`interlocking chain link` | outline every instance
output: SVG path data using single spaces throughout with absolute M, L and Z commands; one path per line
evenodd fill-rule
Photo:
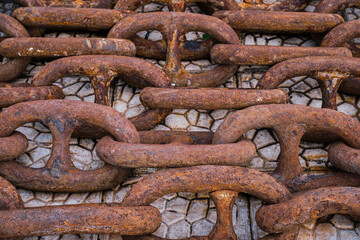
M 6 35 L 0 38 L 0 53 L 5 59 L 0 67 L 0 82 L 9 82 L 20 76 L 33 58 L 50 61 L 35 74 L 30 83 L 0 83 L 0 223 L 0 238 L 19 238 L 31 236 L 69 234 L 119 234 L 124 239 L 168 239 L 150 235 L 161 227 L 161 215 L 158 209 L 149 205 L 165 195 L 177 192 L 208 193 L 216 208 L 217 220 L 208 236 L 191 237 L 186 239 L 237 239 L 232 220 L 235 200 L 239 193 L 251 195 L 261 200 L 262 204 L 256 212 L 256 222 L 261 229 L 270 234 L 260 239 L 297 240 L 301 224 L 333 214 L 347 214 L 356 220 L 360 219 L 360 157 L 360 124 L 358 120 L 336 110 L 338 91 L 360 96 L 359 28 L 360 20 L 346 22 L 337 13 L 347 7 L 360 6 L 359 0 L 325 0 L 318 4 L 313 13 L 301 12 L 308 4 L 307 0 L 267 2 L 260 0 L 246 0 L 241 3 L 231 0 L 158 0 L 120 0 L 116 2 L 108 0 L 73 1 L 25 0 L 13 0 L 23 6 L 15 10 L 12 17 L 0 13 L 0 31 Z M 109 190 L 117 187 L 130 177 L 134 168 L 166 168 L 144 177 L 130 188 L 121 203 L 105 203 L 36 207 L 25 207 L 16 187 L 36 191 L 72 193 Z M 193 132 L 161 131 L 157 128 L 173 109 L 233 110 L 214 132 Z M 32 122 L 39 122 L 50 129 L 52 140 L 51 154 L 44 167 L 36 169 L 24 165 L 15 160 L 29 149 L 28 139 L 18 128 Z M 277 166 L 271 174 L 245 167 L 258 155 L 256 144 L 246 138 L 251 131 L 264 128 L 273 130 L 281 147 Z M 287 80 L 299 76 L 312 76 L 320 86 L 322 98 L 322 108 L 294 105 L 286 91 L 278 88 Z M 333 171 L 325 175 L 311 175 L 304 171 L 299 159 L 300 140 L 330 143 L 328 152 Z M 320 47 L 297 47 L 251 46 L 243 45 L 240 39 L 242 33 L 311 34 Z M 108 95 L 115 78 L 120 78 L 128 85 L 141 88 L 138 101 L 147 109 L 140 115 L 127 119 L 111 106 L 112 100 Z M 96 144 L 96 155 L 106 164 L 99 169 L 81 170 L 75 166 L 70 149 L 71 137 L 100 139 Z M 58 79 L 75 75 L 87 76 L 94 91 L 94 103 L 61 99 L 67 97 L 57 83 Z M 258 81 L 254 89 L 232 89 L 219 87 L 236 74 L 240 65 L 270 66 Z M 107 38 L 91 37 L 57 38 L 44 37 L 44 32 L 48 30 L 106 31 Z M 209 58 L 217 66 L 200 73 L 189 72 L 183 65 L 183 60 L 191 60 Z M 168 5 L 169 12 L 137 13 L 138 8 L 154 2 Z M 138 36 L 138 32 L 157 30 L 162 34 L 163 40 L 153 41 Z M 186 12 L 187 7 L 195 4 L 208 15 Z M 186 40 L 186 33 L 198 31 L 203 37 L 197 40 Z M 165 60 L 162 69 L 155 64 L 139 57 Z

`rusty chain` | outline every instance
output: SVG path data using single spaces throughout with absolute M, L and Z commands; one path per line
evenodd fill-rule
M 239 192 L 258 197 L 263 203 L 256 213 L 256 222 L 261 229 L 270 234 L 260 239 L 296 240 L 302 223 L 336 213 L 349 215 L 356 220 L 360 220 L 360 124 L 358 120 L 337 111 L 337 91 L 360 96 L 360 48 L 356 38 L 360 37 L 360 20 L 346 22 L 337 13 L 347 7 L 360 6 L 359 0 L 323 0 L 315 9 L 314 13 L 301 12 L 308 4 L 308 0 L 280 1 L 271 4 L 261 0 L 246 0 L 241 3 L 231 0 L 158 0 L 118 0 L 69 0 L 13 0 L 23 6 L 13 12 L 12 17 L 0 13 L 0 31 L 6 35 L 0 38 L 0 54 L 6 59 L 0 67 L 0 130 L 0 238 L 19 238 L 31 236 L 70 234 L 122 234 L 124 239 L 166 239 L 149 235 L 161 227 L 161 213 L 149 204 L 163 196 L 175 192 L 208 192 L 216 208 L 217 220 L 209 236 L 191 237 L 186 239 L 237 239 L 232 220 L 233 205 Z M 86 192 L 112 189 L 125 181 L 135 168 L 170 168 L 153 173 L 134 184 L 120 204 L 87 204 L 29 208 L 25 207 L 15 186 L 35 191 L 60 192 Z M 237 111 L 227 116 L 215 132 L 185 132 L 152 130 L 167 117 L 172 109 L 236 109 Z M 25 166 L 15 160 L 26 152 L 29 144 L 26 136 L 15 130 L 25 124 L 38 121 L 49 128 L 53 139 L 50 158 L 43 168 L 37 169 Z M 256 155 L 256 146 L 244 136 L 248 131 L 265 128 L 273 130 L 281 147 L 277 168 L 270 174 L 245 167 Z M 269 33 L 310 33 L 321 47 L 283 47 L 242 45 L 238 35 L 244 32 Z M 322 109 L 289 104 L 289 95 L 278 87 L 290 78 L 304 75 L 313 77 L 320 85 L 322 96 Z M 131 86 L 141 88 L 140 101 L 147 109 L 141 115 L 128 119 L 111 107 L 108 93 L 114 78 L 119 78 Z M 299 161 L 300 140 L 329 142 L 329 160 L 334 168 L 327 175 L 311 175 L 304 171 Z M 106 164 L 102 167 L 94 170 L 81 170 L 75 167 L 70 151 L 70 137 L 100 138 L 96 145 L 97 156 Z M 61 99 L 66 96 L 55 83 L 58 79 L 75 75 L 88 76 L 95 93 L 95 103 Z M 256 89 L 241 89 L 217 88 L 234 75 L 240 65 L 270 66 L 257 83 Z M 41 36 L 46 29 L 100 31 L 108 32 L 107 38 L 47 38 Z M 20 76 L 32 58 L 50 60 L 32 79 L 30 83 L 7 83 Z M 185 70 L 181 60 L 210 58 L 218 66 L 201 73 L 192 73 Z M 153 2 L 166 4 L 171 12 L 136 13 L 138 8 Z M 152 41 L 139 37 L 138 32 L 156 30 L 162 34 L 164 40 Z M 201 31 L 205 36 L 201 41 L 187 40 L 185 36 L 190 31 Z M 187 6 L 194 3 L 211 16 L 185 12 Z M 140 57 L 166 60 L 163 69 Z

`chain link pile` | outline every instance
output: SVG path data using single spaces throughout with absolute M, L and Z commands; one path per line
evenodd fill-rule
M 152 203 L 166 195 L 179 192 L 199 194 L 208 193 L 216 209 L 216 221 L 208 236 L 190 237 L 186 239 L 238 239 L 233 224 L 233 207 L 239 192 L 261 199 L 261 206 L 256 212 L 256 223 L 267 235 L 258 239 L 298 240 L 300 225 L 335 214 L 346 214 L 356 221 L 360 219 L 360 124 L 359 120 L 337 110 L 337 91 L 360 97 L 360 24 L 360 20 L 346 21 L 337 13 L 348 7 L 360 7 L 360 0 L 322 0 L 312 13 L 302 11 L 309 5 L 307 0 L 277 1 L 270 3 L 260 0 L 247 0 L 239 4 L 234 0 L 146 0 L 70 0 L 13 0 L 23 6 L 14 10 L 11 16 L 0 13 L 0 53 L 4 58 L 0 67 L 0 193 L 0 238 L 10 238 L 70 234 L 100 234 L 121 235 L 123 239 L 166 239 L 151 235 L 161 227 L 161 213 Z M 134 184 L 120 203 L 87 203 L 83 204 L 35 207 L 25 207 L 18 188 L 34 191 L 61 193 L 74 193 L 104 191 L 115 188 L 127 181 L 138 168 L 161 168 Z M 213 132 L 187 131 L 163 131 L 158 128 L 174 109 L 233 110 Z M 51 155 L 44 166 L 33 168 L 14 161 L 30 148 L 27 136 L 16 130 L 35 121 L 47 127 L 52 137 Z M 279 142 L 280 152 L 276 169 L 268 173 L 246 167 L 257 155 L 257 146 L 245 136 L 257 129 L 271 129 Z M 289 79 L 301 76 L 311 76 L 321 88 L 322 108 L 290 104 L 289 94 L 279 87 Z M 238 36 L 248 32 L 274 34 L 309 34 L 321 47 L 267 46 L 244 46 Z M 118 77 L 131 87 L 141 88 L 139 100 L 146 108 L 140 115 L 128 117 L 111 107 L 112 98 L 110 90 Z M 313 175 L 304 170 L 299 156 L 301 141 L 329 143 L 328 151 L 331 168 L 326 174 Z M 106 164 L 96 169 L 83 170 L 75 165 L 70 148 L 73 137 L 100 139 L 96 144 L 96 155 Z M 75 75 L 86 76 L 95 94 L 93 102 L 63 99 L 66 95 L 57 84 L 57 80 Z M 219 88 L 244 65 L 270 66 L 252 88 Z M 97 37 L 53 38 L 43 34 L 48 30 L 99 31 L 106 34 L 107 38 Z M 34 59 L 50 61 L 36 73 L 30 83 L 11 82 L 20 76 Z M 206 71 L 194 73 L 184 68 L 184 61 L 210 59 L 216 65 Z M 153 2 L 165 3 L 170 11 L 138 13 L 137 9 Z M 164 39 L 155 42 L 141 37 L 139 33 L 153 30 L 160 32 Z M 188 5 L 197 6 L 203 14 L 186 12 Z M 188 32 L 195 32 L 201 39 L 187 40 Z M 162 68 L 144 58 L 163 60 Z

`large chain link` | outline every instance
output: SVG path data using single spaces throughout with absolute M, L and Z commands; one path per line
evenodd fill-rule
M 109 0 L 13 0 L 24 7 L 16 9 L 12 17 L 0 13 L 0 29 L 6 36 L 0 38 L 0 53 L 5 59 L 0 67 L 0 82 L 9 82 L 21 75 L 33 58 L 51 61 L 32 77 L 31 83 L 0 83 L 0 173 L 0 238 L 18 238 L 30 236 L 65 234 L 120 234 L 125 239 L 165 239 L 149 235 L 161 227 L 161 214 L 157 209 L 149 205 L 163 196 L 174 192 L 209 193 L 218 213 L 216 223 L 208 236 L 192 237 L 187 239 L 237 239 L 232 220 L 233 205 L 239 192 L 258 197 L 263 203 L 256 213 L 256 224 L 270 234 L 261 239 L 291 240 L 297 238 L 301 224 L 335 213 L 349 215 L 355 219 L 360 219 L 360 124 L 358 120 L 337 111 L 337 91 L 360 96 L 360 45 L 356 39 L 360 37 L 360 20 L 347 22 L 336 13 L 347 7 L 360 6 L 359 0 L 323 0 L 315 9 L 314 13 L 300 12 L 309 4 L 307 0 L 267 2 L 260 0 L 247 0 L 241 3 L 231 0 L 158 0 L 120 0 L 116 2 Z M 145 177 L 134 185 L 120 204 L 87 204 L 30 208 L 25 207 L 16 187 L 36 191 L 59 192 L 86 192 L 112 189 L 127 180 L 134 168 L 167 168 Z M 154 130 L 170 113 L 172 109 L 237 110 L 226 118 L 214 132 L 183 132 Z M 29 145 L 26 136 L 16 130 L 25 123 L 40 122 L 49 128 L 53 139 L 50 157 L 44 167 L 35 169 L 14 161 L 27 151 Z M 273 129 L 281 148 L 277 168 L 270 174 L 245 167 L 256 155 L 256 145 L 244 137 L 248 131 L 265 128 Z M 112 107 L 108 94 L 115 77 L 123 79 L 128 85 L 141 88 L 139 100 L 147 108 L 141 115 L 127 119 Z M 241 43 L 239 37 L 243 32 L 296 34 L 308 32 L 321 47 L 300 47 L 248 46 Z M 289 104 L 289 95 L 278 87 L 287 80 L 299 76 L 311 76 L 319 83 L 322 95 L 322 108 Z M 299 160 L 299 147 L 302 140 L 330 143 L 329 160 L 336 170 L 326 175 L 310 175 L 305 172 Z M 93 170 L 79 170 L 73 163 L 69 145 L 73 136 L 101 139 L 96 145 L 97 156 L 106 163 L 103 167 Z M 95 103 L 61 99 L 66 96 L 55 82 L 59 79 L 74 75 L 88 76 L 95 93 Z M 223 84 L 236 73 L 240 65 L 272 66 L 262 76 L 254 89 L 213 88 Z M 64 30 L 107 31 L 107 38 L 76 37 L 72 38 L 50 38 L 41 36 L 48 29 Z M 186 70 L 181 61 L 210 58 L 217 66 L 205 72 L 193 73 Z M 166 3 L 170 12 L 135 13 L 138 8 L 154 2 Z M 152 41 L 139 37 L 138 32 L 156 30 L 162 34 L 164 40 Z M 195 3 L 204 12 L 213 16 L 186 12 L 187 7 Z M 186 34 L 193 31 L 202 32 L 203 40 L 186 40 Z M 163 69 L 140 57 L 165 60 Z

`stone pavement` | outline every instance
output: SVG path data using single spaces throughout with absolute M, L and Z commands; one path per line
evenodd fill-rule
M 163 197 L 152 204 L 158 208 L 162 214 L 162 225 L 154 235 L 176 239 L 192 236 L 199 236 L 208 235 L 216 220 L 216 211 L 213 203 L 209 198 L 208 194 L 175 193 Z M 120 202 L 133 183 L 137 182 L 142 177 L 158 169 L 137 169 L 132 177 L 125 183 L 110 191 L 87 193 L 65 194 L 34 192 L 18 189 L 27 207 L 69 204 L 109 202 Z M 157 126 L 155 130 L 211 131 L 215 131 L 221 123 L 231 111 L 227 110 L 208 111 L 204 110 L 188 110 L 174 109 L 161 125 Z M 324 219 L 304 224 L 299 235 L 299 239 L 334 240 L 351 240 L 360 239 L 360 223 L 354 222 L 346 216 L 334 215 Z M 52 138 L 48 129 L 39 123 L 25 125 L 17 130 L 26 135 L 29 140 L 29 147 L 26 153 L 17 159 L 20 163 L 35 168 L 43 167 L 49 157 L 52 144 Z M 265 235 L 256 225 L 254 216 L 257 209 L 260 205 L 260 201 L 255 198 L 241 193 L 237 198 L 233 212 L 233 220 L 236 232 L 239 240 L 256 239 Z M 263 171 L 272 171 L 276 166 L 280 148 L 275 135 L 272 131 L 265 129 L 246 133 L 248 139 L 252 140 L 257 147 L 257 156 L 251 160 L 249 167 Z M 115 81 L 109 93 L 112 106 L 127 117 L 137 116 L 145 110 L 139 99 L 140 89 L 130 87 L 119 79 Z M 312 78 L 302 77 L 296 77 L 286 81 L 281 87 L 289 93 L 292 103 L 317 107 L 321 106 L 321 92 L 316 81 Z M 327 156 L 327 146 L 324 144 L 301 142 L 299 156 L 302 166 L 312 174 L 322 174 L 330 165 Z M 302 46 L 316 46 L 309 36 L 290 35 L 240 34 L 240 38 L 245 45 Z M 70 149 L 76 167 L 82 169 L 95 169 L 100 167 L 104 164 L 96 155 L 94 148 L 97 140 L 89 139 L 71 139 L 71 145 Z M 94 102 L 94 90 L 86 77 L 73 76 L 58 80 L 55 84 L 62 88 L 68 99 Z M 241 66 L 235 76 L 230 79 L 221 87 L 236 88 L 247 88 L 254 87 L 262 75 L 269 67 L 260 66 Z M 360 119 L 360 98 L 339 93 L 337 98 L 338 110 L 351 116 Z M 107 33 L 73 32 L 49 32 L 44 33 L 44 37 L 105 37 Z M 47 62 L 32 61 L 28 66 L 25 72 L 14 82 L 30 82 L 32 78 Z M 118 239 L 122 238 L 118 236 L 79 235 L 65 235 L 63 236 L 44 236 L 39 239 Z M 182 62 L 188 71 L 197 72 L 215 67 L 207 60 Z M 354 20 L 360 17 L 360 9 L 348 8 L 341 13 L 346 20 Z M 9 0 L 0 2 L 0 12 L 10 14 L 18 6 Z M 157 4 L 150 4 L 138 10 L 141 12 L 162 11 L 168 11 L 167 7 Z M 156 31 L 138 33 L 142 36 L 152 40 L 158 40 L 162 38 L 161 34 Z M 203 34 L 192 32 L 185 35 L 188 40 L 201 39 Z M 318 1 L 312 1 L 305 11 L 313 11 Z M 160 67 L 164 66 L 165 61 L 148 60 Z M 197 6 L 190 6 L 186 11 L 199 12 Z M 38 239 L 35 237 L 26 239 Z

